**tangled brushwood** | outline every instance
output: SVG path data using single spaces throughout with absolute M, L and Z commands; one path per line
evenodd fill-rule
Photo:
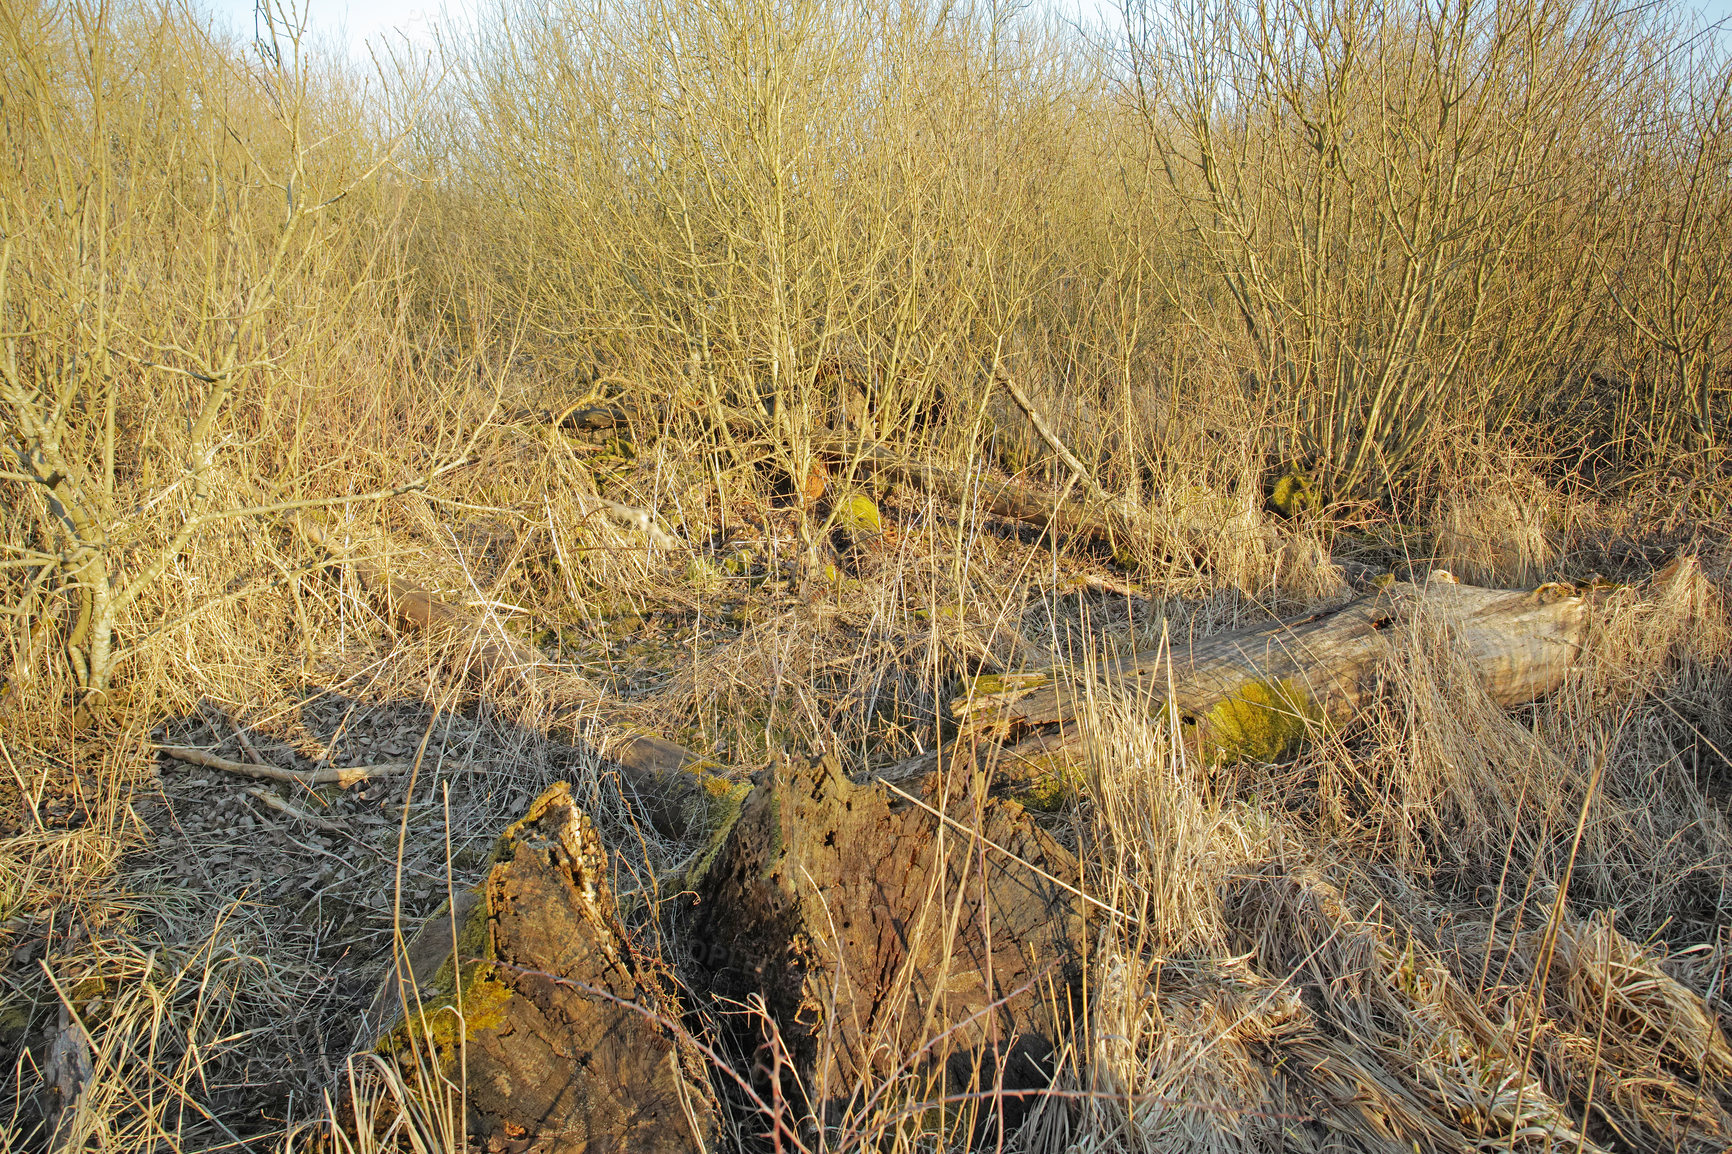
M 243 36 L 178 0 L 0 0 L 0 1148 L 49 1151 L 582 1152 L 1724 1151 L 1732 1138 L 1732 56 L 1687 4 L 1575 0 L 1129 0 L 1079 24 L 1055 6 L 918 0 L 490 0 L 447 16 L 438 40 L 346 54 L 307 11 L 265 0 Z

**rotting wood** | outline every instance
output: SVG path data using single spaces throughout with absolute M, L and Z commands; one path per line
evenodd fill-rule
M 685 988 L 733 1011 L 758 995 L 786 1050 L 791 1077 L 778 1088 L 801 1116 L 809 1108 L 832 1116 L 862 1081 L 959 1104 L 944 1108 L 943 1126 L 960 1147 L 1013 1131 L 1050 1083 L 1063 1046 L 1084 1017 L 1081 977 L 1087 911 L 1077 859 L 1013 803 L 968 793 L 969 782 L 931 773 L 905 790 L 848 782 L 832 758 L 778 763 L 760 779 L 694 881 Z M 451 1073 L 462 1060 L 477 1130 L 531 1142 L 530 1149 L 685 1151 L 713 1138 L 716 1118 L 701 1059 L 682 1030 L 672 970 L 635 950 L 616 913 L 606 852 L 562 782 L 500 836 L 486 881 L 422 924 L 375 996 L 368 1018 L 378 1051 Z M 766 1022 L 734 1011 L 722 1016 L 748 1048 L 765 1040 Z M 803 1100 L 828 1085 L 835 1100 Z
M 761 994 L 806 1094 L 828 1085 L 837 1100 L 805 1103 L 822 1114 L 834 1112 L 853 1087 L 907 1077 L 922 1084 L 914 1091 L 933 1099 L 1002 1090 L 1003 1124 L 1011 1130 L 1052 1079 L 1055 1054 L 1080 1021 L 1084 912 L 1077 859 L 1014 804 L 972 794 L 967 777 L 933 773 L 901 790 L 846 779 L 833 755 L 812 763 L 784 760 L 762 776 L 697 888 L 690 930 L 695 981 L 725 1006 Z M 946 1118 L 953 1137 L 972 1145 L 996 1129 L 998 1103 L 974 1111 L 962 1107 Z
M 363 767 L 330 767 L 307 771 L 288 770 L 262 763 L 237 762 L 198 748 L 163 745 L 154 748 L 173 759 L 238 775 L 314 787 L 335 784 L 344 789 L 367 781 L 406 774 L 413 768 L 409 763 L 388 763 Z
M 1390 582 L 1334 610 L 1194 641 L 1176 638 L 1168 647 L 1101 662 L 1099 681 L 1155 719 L 1171 709 L 1191 750 L 1211 760 L 1281 760 L 1326 726 L 1341 724 L 1356 714 L 1376 691 L 1380 668 L 1405 647 L 1446 638 L 1476 675 L 1492 701 L 1507 707 L 1532 700 L 1559 687 L 1586 639 L 1597 592 L 1554 583 L 1530 592 L 1492 590 L 1461 584 L 1440 571 L 1421 584 Z M 1036 767 L 1056 768 L 1080 758 L 1087 731 L 1090 688 L 1058 670 L 976 677 L 949 708 L 960 729 L 1013 744 L 1007 752 L 1026 774 Z
M 376 1047 L 411 1068 L 425 1062 L 465 1085 L 474 1135 L 486 1143 L 577 1154 L 643 1151 L 647 1154 L 682 1154 L 715 1148 L 716 1108 L 702 1056 L 682 1031 L 673 975 L 663 962 L 638 950 L 617 916 L 608 856 L 589 820 L 562 781 L 549 788 L 499 839 L 488 876 L 476 890 L 457 895 L 449 909 L 430 919 L 405 949 L 374 1000 L 370 1020 L 377 1026 Z

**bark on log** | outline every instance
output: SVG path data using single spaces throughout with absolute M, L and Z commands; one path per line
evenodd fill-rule
M 1175 640 L 1167 651 L 1145 651 L 1102 663 L 1102 681 L 1135 699 L 1152 718 L 1172 709 L 1191 748 L 1206 759 L 1275 761 L 1291 755 L 1323 725 L 1340 724 L 1358 712 L 1376 689 L 1380 668 L 1403 647 L 1446 639 L 1476 673 L 1491 699 L 1504 707 L 1530 701 L 1558 687 L 1581 649 L 1592 615 L 1594 593 L 1555 583 L 1527 593 L 1464 586 L 1440 571 L 1421 585 L 1395 581 L 1332 611 L 1195 641 Z M 1088 727 L 1074 724 L 1087 716 L 1088 689 L 1055 670 L 974 678 L 967 692 L 951 702 L 951 714 L 964 732 L 987 733 L 1008 741 L 1036 733 L 1030 744 L 1009 751 L 1029 765 L 1055 766 L 1076 755 Z M 1061 727 L 1058 736 L 1038 731 Z
M 923 804 L 909 804 L 883 785 L 850 783 L 832 757 L 808 766 L 780 765 L 752 792 L 700 885 L 691 930 L 699 981 L 720 999 L 738 1001 L 762 994 L 811 1106 L 835 1118 L 858 1087 L 913 1074 L 923 1096 L 934 1099 L 1004 1090 L 1001 1098 L 945 1112 L 959 1137 L 979 1138 L 998 1124 L 1012 1129 L 1050 1079 L 1053 1050 L 1073 1033 L 1083 926 L 1076 859 L 1012 803 L 960 795 L 967 779 L 934 774 L 909 789 Z
M 658 960 L 640 955 L 616 918 L 606 852 L 564 782 L 551 787 L 501 838 L 486 882 L 422 928 L 402 965 L 374 999 L 374 1021 L 385 1021 L 377 1046 L 406 1063 L 429 1061 L 454 1081 L 466 1077 L 467 1105 L 484 1141 L 496 1135 L 510 1147 L 554 1154 L 609 1154 L 627 1150 L 671 1154 L 713 1149 L 715 1107 L 703 1058 L 676 1027 L 681 1013 L 671 975 Z

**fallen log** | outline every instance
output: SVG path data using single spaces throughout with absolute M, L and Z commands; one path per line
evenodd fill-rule
M 574 1154 L 609 1154 L 625 1150 L 671 1154 L 715 1148 L 716 1108 L 704 1056 L 681 1027 L 673 975 L 663 963 L 638 951 L 617 918 L 606 851 L 565 783 L 557 783 L 500 837 L 486 881 L 423 926 L 375 998 L 371 1020 L 380 1023 L 375 1047 L 411 1068 L 422 1062 L 464 1087 L 474 1135 L 492 1148 L 534 1148 Z
M 1491 700 L 1506 707 L 1533 700 L 1559 687 L 1586 639 L 1597 591 L 1556 583 L 1525 593 L 1466 586 L 1439 570 L 1421 584 L 1391 581 L 1337 609 L 1194 641 L 1179 638 L 1164 647 L 1102 662 L 1099 682 L 1136 702 L 1148 717 L 1172 716 L 1192 753 L 1210 760 L 1282 760 L 1314 736 L 1322 726 L 1342 724 L 1359 712 L 1377 688 L 1381 668 L 1405 647 L 1445 639 L 1475 673 Z M 1063 670 L 1052 670 L 975 677 L 949 707 L 961 732 L 997 738 L 1026 772 L 1074 763 L 1088 734 L 1090 687 Z
M 1084 910 L 1077 859 L 1013 804 L 966 792 L 967 778 L 933 773 L 905 791 L 848 781 L 832 756 L 808 765 L 778 764 L 748 797 L 698 887 L 690 929 L 695 984 L 725 1005 L 760 995 L 778 1030 L 794 1079 L 780 1092 L 836 1124 L 847 1111 L 869 1116 L 873 1091 L 915 1093 L 917 1101 L 972 1103 L 943 1111 L 953 1137 L 976 1142 L 996 1127 L 1011 1130 L 1052 1079 L 1054 1058 L 1079 1017 Z M 751 1048 L 767 1040 L 760 1034 L 742 1039 Z
M 1084 894 L 1079 859 L 1035 824 L 1018 803 L 987 795 L 974 751 L 982 743 L 1021 774 L 1078 754 L 1090 735 L 1087 687 L 1050 670 L 977 679 L 952 708 L 962 735 L 878 781 L 849 782 L 835 759 L 772 765 L 731 813 L 717 816 L 711 848 L 685 878 L 693 891 L 680 917 L 685 988 L 709 1003 L 741 1053 L 757 1054 L 758 1089 L 832 1125 L 916 1109 L 958 1146 L 1005 1136 L 1049 1086 L 1059 1057 L 1086 1016 L 1081 979 L 1090 921 L 1121 916 Z M 597 1151 L 627 1101 L 648 1102 L 654 1112 L 621 1148 L 685 1150 L 715 1117 L 696 1108 L 685 1132 L 667 1122 L 670 1102 L 695 1103 L 697 1060 L 681 1030 L 666 971 L 633 953 L 613 914 L 600 847 L 568 795 L 555 787 L 506 835 L 486 885 L 409 949 L 422 1012 L 400 1017 L 385 1037 L 386 1049 L 423 1042 L 441 1063 L 462 1038 L 474 1108 L 510 1137 Z M 1338 724 L 1366 705 L 1385 662 L 1412 644 L 1452 645 L 1498 704 L 1513 705 L 1558 687 L 1585 641 L 1598 591 L 1554 584 L 1529 593 L 1478 589 L 1437 573 L 1422 584 L 1391 582 L 1335 610 L 1120 658 L 1103 675 L 1152 714 L 1174 717 L 1200 756 L 1274 758 L 1325 725 Z M 647 734 L 630 740 L 617 755 L 651 780 L 690 771 L 688 752 Z M 426 1007 L 454 1006 L 461 992 L 463 1016 L 428 1017 Z M 571 1103 L 604 1122 L 573 1129 Z M 399 978 L 386 993 L 413 1007 L 410 987 Z

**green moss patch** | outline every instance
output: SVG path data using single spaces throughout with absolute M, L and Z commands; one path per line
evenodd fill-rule
M 1048 673 L 1007 673 L 984 675 L 974 678 L 973 691 L 976 696 L 995 696 L 1012 693 L 1025 693 L 1046 687 L 1052 681 Z
M 714 763 L 698 762 L 684 767 L 681 771 L 699 774 L 704 792 L 689 803 L 686 816 L 688 830 L 707 829 L 709 833 L 705 847 L 697 856 L 687 870 L 682 883 L 686 889 L 695 888 L 706 874 L 739 817 L 742 804 L 752 788 L 748 782 L 735 782 L 713 774 Z
M 379 1052 L 396 1056 L 418 1049 L 434 1058 L 443 1073 L 452 1070 L 465 1044 L 477 1030 L 500 1028 L 506 1023 L 507 1006 L 515 993 L 492 965 L 486 901 L 478 899 L 458 926 L 455 951 L 446 951 L 443 961 L 430 979 L 418 983 L 411 995 L 413 1024 L 401 1021 L 378 1042 Z M 421 933 L 449 942 L 450 924 L 446 917 L 434 916 Z M 411 956 L 420 952 L 422 944 L 419 939 L 409 947 Z
M 863 493 L 854 493 L 839 503 L 834 512 L 834 524 L 851 535 L 877 534 L 882 532 L 883 527 L 879 509 L 870 497 Z
M 1201 754 L 1209 760 L 1226 762 L 1248 760 L 1268 763 L 1286 760 L 1297 754 L 1325 719 L 1305 688 L 1290 678 L 1275 682 L 1247 682 L 1200 717 L 1198 739 Z
M 1009 797 L 1026 809 L 1046 813 L 1057 813 L 1073 806 L 1080 800 L 1085 784 L 1083 767 L 1067 758 L 1038 759 L 1038 764 L 1019 786 L 1010 790 Z

